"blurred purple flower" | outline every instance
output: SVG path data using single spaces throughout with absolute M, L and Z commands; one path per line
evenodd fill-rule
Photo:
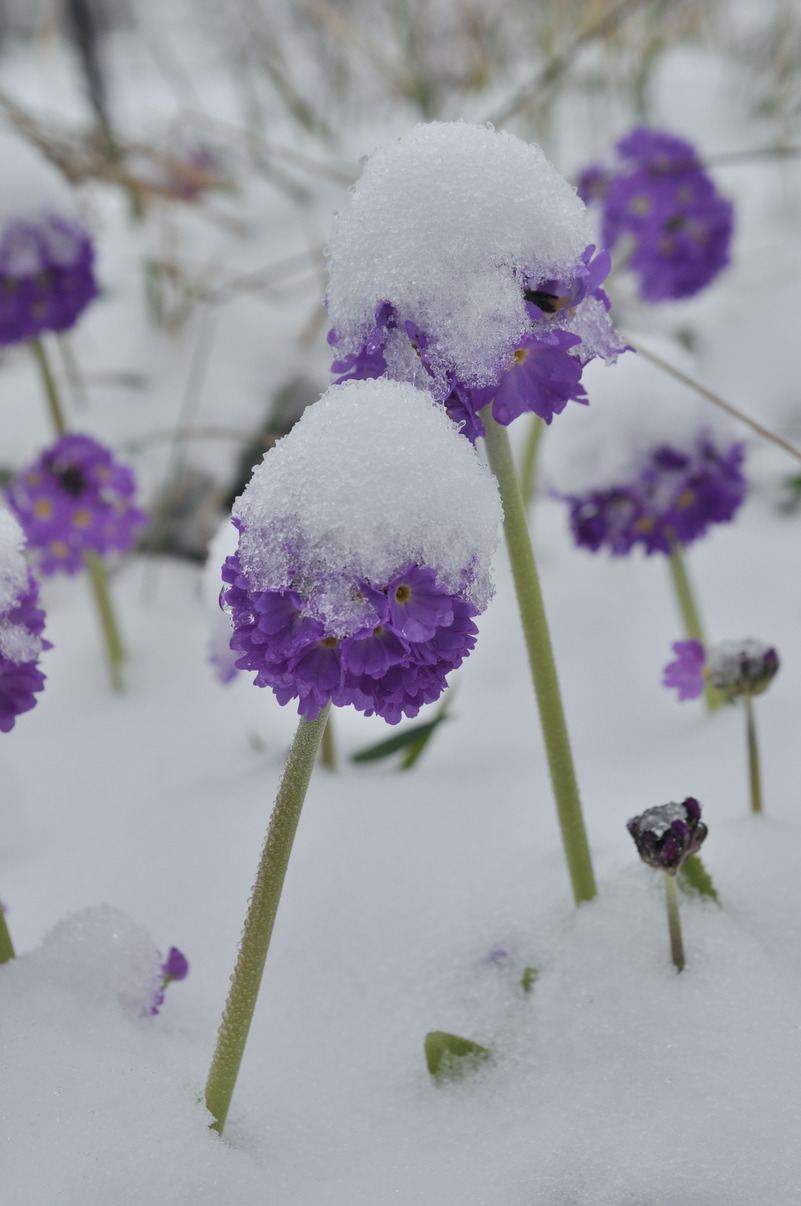
M 183 953 L 177 947 L 170 947 L 166 960 L 161 965 L 162 983 L 153 996 L 147 1013 L 154 1015 L 158 1013 L 164 1001 L 166 986 L 171 982 L 185 979 L 189 971 L 189 964 Z
M 677 655 L 676 660 L 668 664 L 664 669 L 662 682 L 665 687 L 677 689 L 679 701 L 698 698 L 702 694 L 704 686 L 704 669 L 706 657 L 703 646 L 698 640 L 690 639 L 672 643 L 672 649 Z
M 585 170 L 580 179 L 580 194 L 589 202 L 598 201 L 603 208 L 602 239 L 609 249 L 628 237 L 634 245 L 626 264 L 638 277 L 640 296 L 647 301 L 658 302 L 692 296 L 701 290 L 728 265 L 733 223 L 733 206 L 719 194 L 690 143 L 663 132 L 638 127 L 616 144 L 618 160 L 608 171 L 596 165 Z
M 51 214 L 40 218 L 17 219 L 0 228 L 0 345 L 13 344 L 36 336 L 45 331 L 61 332 L 71 327 L 98 292 L 93 270 L 94 252 L 89 234 L 77 219 Z
M 39 568 L 44 575 L 59 572 L 75 573 L 83 567 L 85 553 L 89 551 L 102 555 L 114 551 L 125 552 L 132 546 L 138 529 L 145 523 L 145 514 L 134 505 L 135 482 L 132 470 L 115 460 L 110 450 L 88 436 L 69 433 L 62 437 L 33 464 L 19 474 L 7 489 L 8 502 L 24 531 L 30 546 L 36 550 Z

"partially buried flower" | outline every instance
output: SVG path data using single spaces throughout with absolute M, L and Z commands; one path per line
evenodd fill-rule
M 699 850 L 707 835 L 707 827 L 701 820 L 701 806 L 696 799 L 688 797 L 681 803 L 671 803 L 653 807 L 628 821 L 627 827 L 635 843 L 640 858 L 649 865 L 674 875 L 690 856 Z
M 609 249 L 628 240 L 631 246 L 626 265 L 638 278 L 640 296 L 647 301 L 658 302 L 689 297 L 700 291 L 728 265 L 734 215 L 731 204 L 720 195 L 690 143 L 661 131 L 638 127 L 616 144 L 618 160 L 609 170 L 594 164 L 582 174 L 579 190 L 587 202 L 599 201 L 603 211 L 602 238 Z
M 37 666 L 41 651 L 52 646 L 42 635 L 46 616 L 38 605 L 38 586 L 29 569 L 24 554 L 24 536 L 15 519 L 6 511 L 0 510 L 0 731 L 9 732 L 14 726 L 17 716 L 35 707 L 37 694 L 43 689 L 45 677 Z
M 148 1012 L 153 1015 L 158 1013 L 165 999 L 165 989 L 169 983 L 185 979 L 189 971 L 189 963 L 182 951 L 175 947 L 170 947 L 167 957 L 160 966 L 161 978 L 161 983 L 154 993 Z
M 611 268 L 608 253 L 597 254 L 583 204 L 537 146 L 484 127 L 457 122 L 419 125 L 410 134 L 370 157 L 348 207 L 338 215 L 329 244 L 329 284 L 327 303 L 333 326 L 328 339 L 337 353 L 331 369 L 342 381 L 386 375 L 429 390 L 472 441 L 484 431 L 479 412 L 491 403 L 493 417 L 504 426 L 524 411 L 537 414 L 548 423 L 571 401 L 587 402 L 581 379 L 583 366 L 596 357 L 611 359 L 626 348 L 612 329 L 603 282 Z
M 33 464 L 19 474 L 8 487 L 7 498 L 37 556 L 39 568 L 46 574 L 62 571 L 72 574 L 82 568 L 86 552 L 102 554 L 127 551 L 133 544 L 137 532 L 145 521 L 145 514 L 133 503 L 136 486 L 132 470 L 116 460 L 110 450 L 86 435 L 69 434 L 62 437 Z
M 738 641 L 728 641 L 712 645 L 707 652 L 697 640 L 675 642 L 672 647 L 678 657 L 665 668 L 662 685 L 678 689 L 679 700 L 697 698 L 702 692 L 706 678 L 714 688 L 730 698 L 762 694 L 767 688 L 779 669 L 779 659 L 775 648 L 753 638 Z
M 474 647 L 477 630 L 473 620 L 490 598 L 489 565 L 501 513 L 494 481 L 433 398 L 409 385 L 380 379 L 333 386 L 266 457 L 234 508 L 233 520 L 240 533 L 237 552 L 224 560 L 222 603 L 231 616 L 238 669 L 255 671 L 254 685 L 270 687 L 282 705 L 297 699 L 299 713 L 311 721 L 329 702 L 380 715 L 392 724 L 438 698 L 450 673 Z
M 14 344 L 48 331 L 61 332 L 70 328 L 97 294 L 92 241 L 65 180 L 37 151 L 17 137 L 0 133 L 0 159 L 3 169 L 3 183 L 0 189 L 0 345 Z

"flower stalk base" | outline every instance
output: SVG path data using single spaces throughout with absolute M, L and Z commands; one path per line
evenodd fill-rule
M 577 904 L 594 898 L 597 891 L 581 806 L 554 657 L 537 570 L 526 519 L 525 508 L 506 430 L 493 419 L 488 407 L 483 416 L 486 429 L 486 444 L 490 466 L 498 482 L 504 513 L 504 528 L 553 788 L 574 897 Z
M 751 811 L 756 814 L 762 813 L 763 809 L 762 800 L 760 764 L 759 750 L 755 722 L 752 696 L 744 693 L 743 700 L 746 718 L 746 729 L 751 807 Z
M 679 911 L 678 895 L 675 877 L 666 871 L 663 874 L 665 889 L 665 894 L 672 961 L 680 973 L 685 967 L 685 959 Z
M 255 1008 L 291 851 L 308 785 L 329 715 L 329 704 L 311 722 L 301 717 L 279 788 L 250 900 L 242 937 L 205 1090 L 205 1103 L 214 1119 L 211 1127 L 222 1134 Z

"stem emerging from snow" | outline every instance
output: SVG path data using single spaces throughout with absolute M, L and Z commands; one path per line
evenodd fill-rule
M 251 896 L 240 945 L 206 1086 L 205 1097 L 206 1105 L 214 1118 L 213 1128 L 222 1134 L 255 1007 L 292 847 L 308 785 L 330 710 L 328 705 L 312 722 L 301 718 L 279 787 Z
M 664 877 L 668 924 L 672 959 L 678 971 L 681 972 L 685 966 L 685 960 L 682 937 L 677 888 L 674 876 L 665 871 L 663 873 Z
M 0 964 L 4 963 L 15 957 L 15 953 L 10 934 L 8 929 L 2 904 L 0 904 Z
M 746 693 L 743 697 L 746 717 L 746 724 L 751 807 L 752 813 L 762 813 L 762 800 L 759 750 L 755 724 L 752 695 Z
M 493 419 L 488 408 L 482 416 L 486 430 L 486 443 L 490 465 L 498 483 L 505 516 L 504 527 L 549 767 L 571 882 L 576 904 L 592 899 L 597 891 L 583 818 L 552 646 L 524 506 L 506 430 Z

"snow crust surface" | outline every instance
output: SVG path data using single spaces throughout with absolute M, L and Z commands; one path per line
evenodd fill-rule
M 232 513 L 245 526 L 240 539 L 240 557 L 254 589 L 286 589 L 294 580 L 301 596 L 310 598 L 309 611 L 337 635 L 349 635 L 371 614 L 363 600 L 354 597 L 353 580 L 363 579 L 380 589 L 411 562 L 436 569 L 440 582 L 452 593 L 460 592 L 482 612 L 491 594 L 490 563 L 497 541 L 501 509 L 495 480 L 432 396 L 405 383 L 382 379 L 333 385 L 274 448 L 268 451 Z
M 461 122 L 435 122 L 417 125 L 410 133 L 371 154 L 346 206 L 335 218 L 329 242 L 329 282 L 327 302 L 340 353 L 356 352 L 373 326 L 376 305 L 389 299 L 404 319 L 411 318 L 432 342 L 427 349 L 438 387 L 450 366 L 470 386 L 493 383 L 510 349 L 529 327 L 521 291 L 520 272 L 542 280 L 570 277 L 584 249 L 595 240 L 583 202 L 536 145 L 490 127 Z M 396 342 L 390 341 L 386 354 L 391 372 L 410 380 L 424 377 L 402 332 Z

